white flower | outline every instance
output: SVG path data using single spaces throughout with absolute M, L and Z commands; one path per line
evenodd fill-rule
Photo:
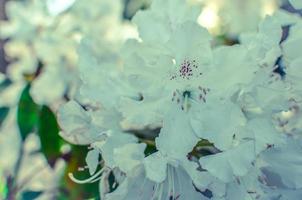
M 134 136 L 123 133 L 108 131 L 102 134 L 103 138 L 96 140 L 91 145 L 93 149 L 86 155 L 86 160 L 91 177 L 84 180 L 79 180 L 74 177 L 72 173 L 69 173 L 69 177 L 75 182 L 80 184 L 91 183 L 101 180 L 101 183 L 105 184 L 105 179 L 108 179 L 109 174 L 115 169 L 121 169 L 126 172 L 130 171 L 138 165 L 143 157 L 143 154 L 141 154 L 141 150 L 145 149 L 145 144 L 136 144 L 137 140 Z M 125 155 L 123 154 L 122 150 L 132 150 L 131 152 L 127 152 L 128 157 L 121 157 Z M 107 193 L 107 189 L 103 188 L 100 195 L 104 195 Z M 101 164 L 102 169 L 96 172 L 96 169 L 100 163 Z M 102 163 L 98 159 L 100 153 L 102 157 Z M 137 153 L 136 150 L 140 150 Z M 125 163 L 125 158 L 127 162 Z
M 110 131 L 107 131 L 105 139 L 98 141 L 96 141 L 91 145 L 95 148 L 99 149 L 102 155 L 102 159 L 105 161 L 105 165 L 110 168 L 112 169 L 121 165 L 119 161 L 117 162 L 116 163 L 117 158 L 115 158 L 115 155 L 119 156 L 120 155 L 117 149 L 125 145 L 126 145 L 138 142 L 137 141 L 136 137 L 132 135 L 126 133 L 122 133 Z M 139 146 L 139 147 L 143 148 L 140 146 Z
M 145 169 L 146 177 L 150 180 L 156 183 L 162 183 L 169 179 L 171 174 L 169 174 L 170 168 L 174 168 L 177 171 L 184 171 L 191 179 L 191 184 L 195 187 L 202 191 L 206 190 L 207 187 L 211 184 L 213 184 L 214 177 L 207 172 L 199 170 L 199 166 L 196 162 L 188 160 L 187 157 L 177 159 L 164 154 L 159 150 L 159 151 L 148 156 L 143 160 L 143 165 Z
M 159 183 L 164 181 L 167 177 L 167 168 L 168 162 L 166 158 L 161 155 L 163 154 L 159 153 L 153 153 L 144 159 L 144 165 L 146 173 L 146 176 L 151 180 Z
M 125 65 L 125 71 L 128 75 L 129 81 L 142 95 L 143 99 L 139 102 L 132 99 L 122 99 L 121 106 L 121 110 L 128 123 L 160 124 L 162 117 L 172 105 L 176 109 L 188 110 L 193 103 L 204 104 L 211 103 L 212 99 L 228 99 L 236 90 L 241 85 L 247 83 L 252 79 L 254 70 L 251 66 L 249 62 L 246 62 L 247 52 L 239 46 L 233 47 L 217 48 L 213 53 L 210 47 L 210 37 L 206 30 L 192 22 L 186 22 L 178 27 L 172 34 L 168 42 L 160 46 L 154 46 L 143 43 L 127 43 L 133 48 L 133 52 L 128 54 Z M 146 118 L 142 117 L 135 112 L 130 112 L 128 105 L 145 111 Z M 143 120 L 149 120 L 150 116 L 157 117 L 150 121 Z M 234 75 L 235 72 L 241 75 Z M 213 61 L 213 57 L 218 58 Z M 233 58 L 236 54 L 236 59 Z
M 256 166 L 253 166 L 251 170 L 243 177 L 237 177 L 236 180 L 225 185 L 226 189 L 225 188 L 225 193 L 223 198 L 233 200 L 238 200 L 259 199 L 266 199 L 266 195 L 264 191 L 264 189 L 266 185 L 265 180 L 265 175 L 261 172 L 256 163 Z
M 147 59 L 148 54 L 137 57 L 138 52 L 131 54 L 130 57 L 134 63 L 126 62 L 126 66 L 125 71 L 128 75 L 131 83 L 134 83 L 135 87 L 139 86 L 138 91 L 142 93 L 143 97 L 142 102 L 133 102 L 133 104 L 139 104 L 150 107 L 152 109 L 156 109 L 152 104 L 148 106 L 148 101 L 160 101 L 166 104 L 172 104 L 171 100 L 178 103 L 179 107 L 185 110 L 184 101 L 185 99 L 183 93 L 186 89 L 190 90 L 192 87 L 196 92 L 193 97 L 197 100 L 199 98 L 197 93 L 201 93 L 203 91 L 196 91 L 199 87 L 195 84 L 206 66 L 202 66 L 208 62 L 209 62 L 209 36 L 207 32 L 196 24 L 189 22 L 187 22 L 177 29 L 166 45 L 158 48 L 145 46 L 157 55 L 157 61 L 154 63 L 142 63 L 144 67 L 138 63 L 141 59 L 143 62 L 147 62 L 148 60 L 142 60 L 145 55 Z M 121 102 L 122 106 L 121 110 L 127 112 L 127 106 L 125 100 Z M 143 44 L 136 43 L 135 49 L 144 48 Z M 154 121 L 148 124 L 158 124 L 160 119 L 154 119 Z M 134 113 L 123 113 L 130 118 L 131 118 Z M 190 32 L 191 38 L 187 37 Z M 136 123 L 134 120 L 129 123 Z M 206 87 L 204 92 L 208 92 Z M 138 118 L 135 120 L 144 120 Z M 145 53 L 143 49 L 141 53 Z M 163 55 L 159 55 L 161 51 Z M 161 111 L 161 116 L 164 111 Z M 163 108 L 166 106 L 159 106 Z M 154 112 L 152 110 L 148 112 Z M 140 83 L 139 85 L 135 83 Z
M 302 62 L 300 50 L 301 48 L 302 40 L 300 36 L 302 32 L 302 24 L 301 22 L 294 25 L 290 28 L 290 30 L 288 38 L 282 43 L 283 51 L 284 61 L 286 65 L 285 73 L 286 71 L 286 79 L 293 84 L 294 89 L 296 90 L 300 90 L 302 89 L 298 86 L 301 84 L 301 79 L 302 75 L 301 70 L 301 64 Z
M 301 177 L 302 173 L 300 166 L 302 161 L 300 156 L 301 152 L 301 139 L 289 139 L 286 144 L 277 148 L 273 148 L 262 154 L 261 159 L 265 160 L 264 168 L 273 173 L 277 174 L 281 179 L 282 184 L 289 188 L 297 189 L 302 187 Z
M 139 94 L 137 93 L 128 85 L 124 83 L 125 78 L 122 72 L 120 60 L 119 56 L 113 51 L 107 50 L 95 45 L 94 41 L 83 39 L 80 46 L 79 51 L 80 55 L 79 60 L 79 70 L 80 76 L 82 83 L 79 90 L 79 95 L 86 98 L 91 102 L 96 103 L 108 109 L 117 107 L 117 103 L 119 99 L 123 96 L 134 98 L 139 98 Z M 104 53 L 103 51 L 107 51 Z
M 46 7 L 46 3 L 43 1 L 35 0 L 31 0 L 27 2 L 20 2 L 14 1 L 10 2 L 6 5 L 6 9 L 9 21 L 5 22 L 1 22 L 1 36 L 6 38 L 11 37 L 20 40 L 25 41 L 29 41 L 33 38 L 38 35 L 40 28 L 44 28 L 49 26 L 52 22 L 53 18 L 49 16 Z
M 137 166 L 141 164 L 141 161 L 145 158 L 144 151 L 146 147 L 146 144 L 142 143 L 138 144 L 134 143 L 130 143 L 119 147 L 115 148 L 113 154 L 115 163 L 117 163 L 117 165 L 121 171 L 125 172 L 127 174 L 137 167 Z
M 253 162 L 255 158 L 255 152 L 254 145 L 253 141 L 248 141 L 241 144 L 227 151 L 213 155 L 205 156 L 200 159 L 201 166 L 208 171 L 214 176 L 218 178 L 226 183 L 232 181 L 238 176 L 242 176 L 246 175 L 251 167 Z
M 134 17 L 133 21 L 138 27 L 139 35 L 141 39 L 145 42 L 152 44 L 160 43 L 164 43 L 168 41 L 172 32 L 181 24 L 185 23 L 187 21 L 191 21 L 196 22 L 200 11 L 199 7 L 190 6 L 186 2 L 186 0 L 168 0 L 164 1 L 160 0 L 154 0 L 151 5 L 150 9 L 146 11 L 139 11 Z
M 222 150 L 226 150 L 232 147 L 234 140 L 234 136 L 240 135 L 240 129 L 246 125 L 246 119 L 239 107 L 231 102 L 227 101 L 224 102 L 216 101 L 214 103 L 207 105 L 203 106 L 192 118 L 190 122 L 197 136 L 207 140 L 214 144 L 218 149 Z
M 173 111 L 170 111 L 164 119 L 163 127 L 160 132 L 159 136 L 155 139 L 157 152 L 152 154 L 148 156 L 142 161 L 144 165 L 147 177 L 151 180 L 158 183 L 164 182 L 168 177 L 168 168 L 171 166 L 178 170 L 184 170 L 192 179 L 192 181 L 196 187 L 201 188 L 205 187 L 209 183 L 203 179 L 206 175 L 198 170 L 198 164 L 188 159 L 189 153 L 193 151 L 193 149 L 200 139 L 196 135 L 190 124 L 190 117 L 187 113 L 183 113 L 181 110 L 173 109 Z
M 77 74 L 68 72 L 65 68 L 59 68 L 50 66 L 48 67 L 42 70 L 42 71 L 41 75 L 37 77 L 33 83 L 31 88 L 30 93 L 33 98 L 35 102 L 41 105 L 49 105 L 53 103 L 54 102 L 59 102 L 62 98 L 66 92 L 68 88 L 68 85 L 76 85 L 76 75 Z M 51 88 L 48 86 L 52 86 Z
M 196 23 L 197 12 L 194 7 L 187 6 L 184 0 L 154 0 L 150 10 L 139 12 L 134 18 L 141 38 L 127 41 L 120 53 L 120 37 L 116 43 L 110 40 L 109 33 L 115 33 L 104 29 L 94 29 L 90 26 L 84 28 L 80 40 L 78 65 L 81 82 L 75 100 L 68 103 L 60 109 L 58 116 L 59 122 L 66 138 L 79 143 L 90 144 L 93 149 L 88 153 L 86 160 L 91 177 L 86 180 L 77 180 L 71 175 L 72 180 L 79 183 L 94 182 L 100 180 L 102 198 L 106 200 L 151 200 L 170 200 L 225 199 L 229 200 L 274 199 L 266 192 L 278 189 L 280 194 L 287 196 L 288 190 L 301 189 L 298 153 L 301 149 L 298 113 L 301 98 L 300 77 L 301 60 L 299 50 L 301 28 L 299 22 L 294 26 L 285 42 L 281 41 L 282 35 L 281 23 L 279 17 L 267 17 L 260 24 L 257 32 L 246 33 L 242 34 L 238 45 L 213 47 L 210 34 Z M 90 8 L 88 4 L 82 5 L 80 3 L 71 8 L 79 19 Z M 263 4 L 258 1 L 235 2 L 243 8 L 235 13 L 243 11 L 246 5 L 252 5 L 251 12 Z M 110 173 L 120 175 L 114 182 L 119 186 L 110 194 L 108 179 Z M 92 21 L 100 15 L 97 7 L 87 14 Z M 293 129 L 285 130 L 283 123 L 294 123 Z M 250 24 L 259 21 L 261 17 L 258 11 Z M 289 117 L 279 118 L 288 111 L 293 114 Z M 147 137 L 143 132 L 152 129 L 152 134 Z M 114 22 L 115 18 L 110 17 L 104 24 Z M 280 177 L 280 181 L 274 180 L 275 176 Z M 99 164 L 103 169 L 96 171 Z M 153 153 L 145 153 L 151 148 Z M 106 40 L 98 35 L 99 31 Z M 101 153 L 102 161 L 98 160 Z M 286 169 L 286 163 L 291 167 Z M 234 30 L 238 31 L 235 23 Z M 50 63 L 55 61 L 46 59 Z M 297 140 L 287 139 L 291 137 Z M 109 8 L 114 5 L 108 4 Z
M 63 131 L 61 134 L 62 137 L 68 141 L 78 144 L 89 144 L 95 141 L 95 140 L 101 132 L 102 129 L 98 130 L 97 126 L 93 124 L 93 122 L 92 118 L 79 104 L 74 101 L 70 101 L 59 109 L 57 117 L 58 117 L 58 121 L 60 126 Z
M 217 131 L 207 133 L 207 132 L 200 130 L 205 139 L 209 139 L 218 149 L 223 150 L 223 152 L 213 155 L 201 157 L 200 161 L 202 168 L 206 169 L 214 176 L 227 183 L 228 182 L 236 177 L 241 177 L 248 173 L 251 166 L 256 157 L 271 147 L 276 147 L 284 144 L 285 142 L 283 135 L 276 130 L 273 123 L 258 115 L 258 118 L 251 119 L 237 126 L 233 127 L 229 125 L 236 125 L 236 123 L 232 122 L 225 124 L 221 130 L 217 128 L 213 125 L 212 129 L 207 130 L 213 130 L 214 126 Z M 222 112 L 226 114 L 231 112 Z M 205 124 L 211 124 L 210 121 Z M 235 117 L 233 120 L 238 121 Z M 230 118 L 232 120 L 232 114 Z M 227 135 L 223 134 L 230 133 Z
M 63 2 L 64 6 L 60 10 L 54 11 L 54 7 L 58 5 L 58 1 L 47 1 L 31 0 L 27 2 L 9 2 L 7 5 L 8 16 L 9 20 L 1 23 L 1 38 L 10 39 L 6 48 L 9 56 L 13 61 L 8 70 L 10 77 L 15 80 L 24 80 L 24 75 L 29 75 L 33 82 L 32 93 L 36 102 L 40 104 L 54 104 L 61 100 L 66 96 L 72 99 L 74 96 L 74 90 L 78 87 L 79 79 L 77 67 L 78 63 L 78 58 L 82 52 L 77 52 L 79 41 L 84 37 L 97 38 L 95 45 L 99 45 L 99 53 L 104 57 L 108 55 L 107 51 L 115 52 L 114 56 L 121 45 L 124 35 L 119 33 L 121 27 L 124 31 L 124 25 L 121 20 L 122 5 L 120 0 L 112 1 L 95 1 L 88 4 L 73 0 Z M 102 26 L 95 26 L 95 24 L 102 24 Z M 51 85 L 55 87 L 50 88 Z
M 106 200 L 122 200 L 120 199 L 129 200 L 148 200 L 152 199 L 161 200 L 169 199 L 180 200 L 197 199 L 206 200 L 207 198 L 203 196 L 200 192 L 197 192 L 192 183 L 191 179 L 188 175 L 184 170 L 175 168 L 172 166 L 167 166 L 167 177 L 164 182 L 158 183 L 154 182 L 150 180 L 145 176 L 145 172 L 143 167 L 139 167 L 133 170 L 131 174 L 127 177 L 115 191 L 106 195 Z
M 159 136 L 155 140 L 157 149 L 164 155 L 171 158 L 178 159 L 184 159 L 193 149 L 200 139 L 199 140 L 198 135 L 193 128 L 190 123 L 190 116 L 188 113 L 184 113 L 180 110 L 176 109 L 171 109 L 164 118 L 163 123 L 163 128 L 162 126 Z M 174 147 L 177 146 L 177 148 Z
M 255 119 L 250 120 L 248 124 L 247 125 L 246 129 L 248 136 L 246 137 L 249 137 L 253 139 L 255 143 L 255 153 L 258 154 L 264 151 L 272 146 L 277 147 L 285 143 L 285 138 L 282 134 L 281 132 L 278 132 L 273 123 L 268 120 L 269 119 L 263 118 L 260 117 Z
M 99 161 L 99 157 L 100 153 L 97 149 L 93 149 L 88 152 L 85 160 L 88 166 L 89 171 L 90 175 L 92 175 L 96 172 Z
M 17 81 L 21 79 L 22 81 L 24 74 L 32 74 L 36 71 L 38 64 L 38 59 L 33 57 L 32 52 L 28 45 L 23 42 L 22 42 L 14 40 L 6 44 L 4 48 L 6 54 L 9 58 L 14 59 L 18 59 L 18 60 L 12 63 L 10 63 L 7 69 L 7 74 L 12 80 Z
M 278 57 L 281 56 L 281 49 L 279 44 L 281 40 L 282 36 L 282 32 L 281 25 L 274 17 L 266 17 L 259 25 L 257 33 L 245 33 L 240 36 L 240 40 L 243 45 L 248 49 L 249 55 L 260 67 L 268 67 L 272 70 L 276 62 Z

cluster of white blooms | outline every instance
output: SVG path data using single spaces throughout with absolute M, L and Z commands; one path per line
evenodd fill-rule
M 31 84 L 30 95 L 37 104 L 48 106 L 56 110 L 59 103 L 73 97 L 81 81 L 79 77 L 79 65 L 90 67 L 86 60 L 79 59 L 78 50 L 83 56 L 96 50 L 95 54 L 102 60 L 117 60 L 116 53 L 126 38 L 135 37 L 136 32 L 133 26 L 122 20 L 123 3 L 119 0 L 89 0 L 89 3 L 81 0 L 35 0 L 19 1 L 14 0 L 6 2 L 7 21 L 0 21 L 0 39 L 6 39 L 5 52 L 9 59 L 10 63 L 5 74 L 0 73 L 0 156 L 10 156 L 9 161 L 4 159 L 0 163 L 0 199 L 3 199 L 3 187 L 7 190 L 6 180 L 20 173 L 17 182 L 19 191 L 15 191 L 15 196 L 27 190 L 47 191 L 40 199 L 52 199 L 57 195 L 55 191 L 61 178 L 65 165 L 60 161 L 56 162 L 55 169 L 51 169 L 42 153 L 35 153 L 41 149 L 41 143 L 37 134 L 32 134 L 23 142 L 17 119 L 17 112 L 21 94 L 27 84 Z M 31 123 L 32 113 L 28 113 L 28 117 L 23 123 Z M 23 155 L 18 155 L 20 147 L 25 149 Z M 18 164 L 18 156 L 22 156 L 23 162 Z M 81 40 L 84 36 L 92 40 Z M 16 166 L 20 167 L 18 172 L 14 171 Z M 34 174 L 33 180 L 26 180 Z M 36 128 L 31 133 L 37 133 Z M 38 174 L 35 170 L 43 172 Z M 90 48 L 87 53 L 85 48 Z M 62 136 L 68 140 L 68 136 Z M 4 115 L 7 116 L 4 121 Z
M 73 95 L 79 81 L 77 65 L 78 61 L 78 57 L 77 48 L 82 37 L 88 34 L 93 38 L 98 38 L 99 45 L 102 45 L 103 53 L 108 54 L 109 51 L 114 51 L 125 36 L 121 34 L 121 30 L 125 26 L 122 21 L 122 6 L 121 1 L 117 0 L 111 1 L 105 1 L 93 0 L 88 4 L 83 1 L 68 0 L 60 1 L 49 0 L 45 1 L 37 0 L 30 0 L 28 1 L 9 1 L 6 6 L 7 15 L 9 20 L 1 22 L 1 26 L 0 37 L 10 39 L 5 48 L 6 53 L 12 61 L 7 70 L 9 78 L 14 81 L 32 81 L 31 95 L 37 103 L 46 105 L 53 104 L 63 99 L 64 95 L 69 97 Z
M 107 200 L 198 200 L 202 199 L 229 200 L 270 199 L 297 200 L 302 198 L 302 137 L 302 119 L 301 115 L 302 95 L 302 19 L 285 25 L 290 28 L 288 34 L 283 33 L 283 26 L 286 20 L 276 16 L 268 16 L 260 23 L 256 32 L 241 33 L 239 44 L 231 46 L 215 46 L 214 38 L 206 30 L 197 23 L 200 12 L 199 8 L 190 5 L 183 0 L 153 0 L 151 8 L 137 13 L 133 20 L 139 30 L 139 39 L 129 39 L 119 53 L 114 56 L 104 57 L 97 51 L 101 48 L 83 37 L 79 53 L 81 86 L 75 98 L 60 108 L 58 118 L 64 135 L 77 144 L 91 144 L 91 149 L 86 158 L 91 177 L 86 180 L 78 180 L 70 173 L 70 177 L 76 182 L 81 183 L 100 181 L 101 198 Z M 296 0 L 292 3 L 299 8 L 300 0 Z M 113 184 L 108 178 L 113 175 L 115 179 Z M 100 164 L 102 170 L 96 170 Z

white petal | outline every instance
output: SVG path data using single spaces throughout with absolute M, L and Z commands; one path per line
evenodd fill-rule
M 85 159 L 88 166 L 89 171 L 90 175 L 93 175 L 95 172 L 99 163 L 99 156 L 100 152 L 96 149 L 92 149 L 94 150 L 91 150 L 87 153 L 86 158 L 87 159 Z
M 302 147 L 300 139 L 290 139 L 287 144 L 281 147 L 277 148 L 273 148 L 264 153 L 262 157 L 267 164 L 267 170 L 271 171 L 275 173 L 281 177 L 282 181 L 287 187 L 294 188 L 302 188 L 302 167 L 301 169 L 302 161 L 301 155 L 302 153 Z
M 59 124 L 63 132 L 61 133 L 64 138 L 69 141 L 73 143 L 80 144 L 88 144 L 92 142 L 97 133 L 91 130 L 91 123 L 92 119 L 89 115 L 79 104 L 74 101 L 69 101 L 69 102 L 62 106 L 60 108 L 57 115 Z
M 196 23 L 192 22 L 185 22 L 174 31 L 170 39 L 167 44 L 171 52 L 175 59 L 177 64 L 181 63 L 186 59 L 196 59 L 199 65 L 207 64 L 212 61 L 212 54 L 210 44 L 211 37 L 207 30 L 200 26 Z
M 187 154 L 191 152 L 196 144 L 198 143 L 199 139 L 195 134 L 190 124 L 190 114 L 185 112 L 180 109 L 176 107 L 171 109 L 167 114 L 164 119 L 163 123 L 163 127 L 160 132 L 159 136 L 155 139 L 157 148 L 163 155 L 166 155 L 171 158 L 176 158 L 181 159 L 186 158 Z
M 166 178 L 167 174 L 167 160 L 158 152 L 156 153 L 154 153 L 145 158 L 143 162 L 145 167 L 146 172 L 146 176 L 151 180 L 155 182 L 159 183 L 163 182 Z
M 65 73 L 61 70 L 57 70 L 56 68 L 52 68 L 52 70 L 46 70 L 42 71 L 42 74 L 33 82 L 32 87 L 30 92 L 34 100 L 39 104 L 50 104 L 61 99 L 63 96 L 67 86 L 67 77 L 63 78 L 62 74 L 64 74 Z M 53 66 L 48 66 L 51 67 L 55 67 Z M 48 87 L 51 86 L 51 88 Z
M 146 144 L 142 143 L 138 144 L 134 143 L 132 144 L 130 143 L 114 149 L 113 152 L 114 160 L 117 165 L 121 171 L 125 172 L 126 174 L 132 170 L 140 164 L 144 158 L 144 149 L 146 148 Z
M 199 112 L 194 113 L 196 114 L 191 119 L 191 124 L 194 130 L 198 137 L 208 140 L 213 143 L 218 149 L 222 150 L 229 149 L 233 142 L 233 136 L 239 133 L 240 128 L 246 124 L 246 120 L 242 112 L 238 106 L 230 102 L 217 101 L 215 102 L 210 102 L 202 107 Z
M 169 171 L 168 176 L 162 183 L 158 183 L 151 181 L 145 176 L 145 172 L 142 168 L 138 168 L 129 176 L 126 179 L 115 191 L 110 194 L 108 194 L 106 200 L 150 200 L 154 199 L 159 200 L 167 200 L 171 199 L 184 200 L 206 200 L 207 198 L 203 196 L 200 192 L 196 191 L 195 187 L 194 187 L 190 178 L 184 170 L 180 168 L 174 168 L 170 166 L 168 170 Z
M 250 130 L 252 134 L 252 136 L 255 140 L 255 150 L 256 154 L 257 154 L 264 150 L 268 148 L 269 145 L 275 146 L 274 145 L 278 146 L 285 142 L 280 132 L 277 132 L 277 131 L 274 126 L 269 120 L 261 118 L 257 118 L 250 121 L 247 126 L 249 132 Z
M 183 23 L 186 21 L 196 21 L 201 9 L 197 7 L 191 7 L 186 1 L 180 0 L 168 0 L 164 1 L 158 0 L 153 0 L 151 7 L 148 11 L 141 11 L 136 14 L 133 19 L 134 23 L 138 26 L 139 34 L 143 41 L 150 43 L 164 43 L 168 40 L 171 33 L 178 25 Z M 159 34 L 162 37 L 158 37 Z
M 202 157 L 200 160 L 202 167 L 210 172 L 214 176 L 227 183 L 228 182 L 235 179 L 235 177 L 239 176 L 243 176 L 248 172 L 252 165 L 252 161 L 255 159 L 254 142 L 250 141 L 242 144 L 230 150 L 220 153 L 213 155 Z
M 107 166 L 113 169 L 113 168 L 118 166 L 117 165 L 115 162 L 114 155 L 114 149 L 130 143 L 136 142 L 137 140 L 134 135 L 129 135 L 125 133 L 121 133 L 113 132 L 114 133 L 110 133 L 109 135 L 104 141 L 98 142 L 93 143 L 93 146 L 101 151 L 102 157 L 102 158 L 105 162 L 106 166 Z

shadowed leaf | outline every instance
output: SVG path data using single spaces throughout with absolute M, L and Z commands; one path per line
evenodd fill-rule
M 0 110 L 0 127 L 7 116 L 9 112 L 9 108 L 7 107 L 1 107 Z
M 18 125 L 23 142 L 27 136 L 29 133 L 33 132 L 37 125 L 38 121 L 39 105 L 35 104 L 29 93 L 30 89 L 30 85 L 29 83 L 23 90 L 19 101 L 17 115 L 17 119 Z
M 39 117 L 38 130 L 38 134 L 40 138 L 41 144 L 41 150 L 42 152 L 45 156 L 49 164 L 53 167 L 55 163 L 55 162 L 61 155 L 60 149 L 63 142 L 58 133 L 59 133 L 59 128 L 54 114 L 47 106 L 43 106 L 40 113 Z
M 41 191 L 26 191 L 22 193 L 22 200 L 33 200 L 38 198 L 43 192 Z

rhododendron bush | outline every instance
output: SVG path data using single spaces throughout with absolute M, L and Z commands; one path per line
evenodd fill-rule
M 11 164 L 0 161 L 0 199 L 74 199 L 135 200 L 302 200 L 302 12 L 302 0 L 283 1 L 279 0 L 162 0 L 140 1 L 100 0 L 83 1 L 79 0 L 50 1 L 28 0 L 24 1 L 9 1 L 6 5 L 8 20 L 1 22 L 0 36 L 7 41 L 4 49 L 10 62 L 4 74 L 0 76 L 0 140 L 2 157 L 13 155 Z

